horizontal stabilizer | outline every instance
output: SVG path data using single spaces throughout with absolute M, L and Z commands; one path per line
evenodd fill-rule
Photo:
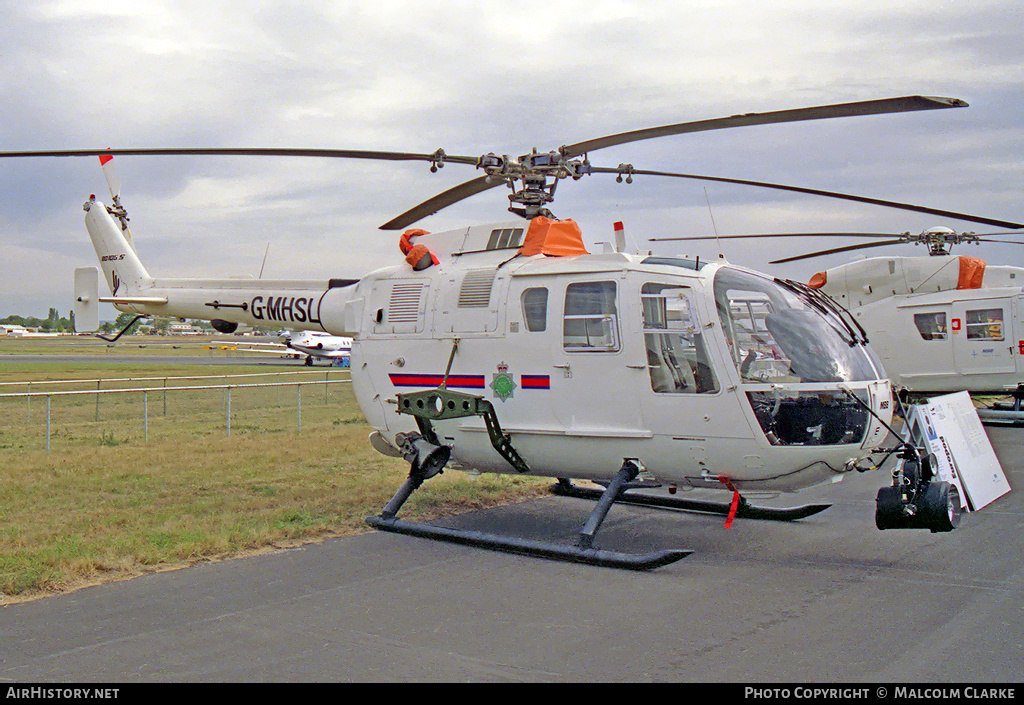
M 104 303 L 121 304 L 146 304 L 151 305 L 166 304 L 168 301 L 167 297 L 151 297 L 139 296 L 137 297 L 99 297 L 99 301 Z

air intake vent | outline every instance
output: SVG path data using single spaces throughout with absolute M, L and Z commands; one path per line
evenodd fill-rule
M 494 269 L 469 270 L 463 280 L 458 299 L 458 308 L 480 308 L 489 306 L 491 292 L 496 273 Z
M 391 291 L 387 320 L 391 323 L 414 323 L 418 320 L 423 289 L 423 285 L 419 283 L 411 284 L 399 284 L 395 283 Z

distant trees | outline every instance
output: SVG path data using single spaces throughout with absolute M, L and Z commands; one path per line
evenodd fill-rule
M 74 311 L 69 311 L 68 317 L 60 317 L 56 308 L 50 308 L 46 319 L 16 315 L 8 315 L 0 320 L 0 325 L 18 325 L 28 329 L 38 329 L 44 332 L 76 332 Z M 119 332 L 134 318 L 136 314 L 121 312 L 114 321 L 103 322 L 100 326 L 99 331 L 105 333 Z M 166 334 L 173 320 L 161 317 L 155 317 L 149 321 L 147 329 L 157 334 Z M 204 320 L 188 320 L 190 324 L 205 331 L 212 333 L 213 329 L 209 322 Z M 126 334 L 130 335 L 138 332 L 140 326 L 146 325 L 146 318 L 131 324 Z
M 174 322 L 180 320 L 157 316 L 147 319 L 141 319 L 129 325 L 136 314 L 128 313 L 120 313 L 113 322 L 107 321 L 102 323 L 99 331 L 106 334 L 120 332 L 124 327 L 129 326 L 124 335 L 142 334 L 147 335 L 165 335 L 173 333 L 171 326 Z M 187 320 L 183 322 L 206 332 L 212 333 L 213 329 L 209 322 L 204 320 Z
M 18 315 L 10 315 L 0 320 L 0 324 L 17 325 L 27 328 L 37 328 L 45 332 L 75 332 L 75 326 L 74 312 L 70 311 L 67 318 L 60 317 L 56 308 L 50 308 L 48 317 L 44 319 L 33 317 L 26 317 Z

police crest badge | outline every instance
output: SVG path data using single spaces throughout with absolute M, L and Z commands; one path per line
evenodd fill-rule
M 508 364 L 502 361 L 498 366 L 498 372 L 492 375 L 492 381 L 489 386 L 497 397 L 504 401 L 512 397 L 516 386 L 512 375 L 508 374 Z

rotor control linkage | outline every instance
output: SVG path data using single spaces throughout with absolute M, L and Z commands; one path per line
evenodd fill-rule
M 499 551 L 598 566 L 638 570 L 648 570 L 673 563 L 689 555 L 691 550 L 663 550 L 642 554 L 634 554 L 591 548 L 592 541 L 627 477 L 635 477 L 637 470 L 633 463 L 626 461 L 606 495 L 606 501 L 599 502 L 584 526 L 577 545 L 561 545 L 547 542 L 404 521 L 397 518 L 398 510 L 421 483 L 441 470 L 433 473 L 420 461 L 427 447 L 422 445 L 413 453 L 410 447 L 416 440 L 425 441 L 417 433 L 402 440 L 404 450 L 409 450 L 407 457 L 413 457 L 409 477 L 380 514 L 366 519 L 369 525 L 380 530 Z

